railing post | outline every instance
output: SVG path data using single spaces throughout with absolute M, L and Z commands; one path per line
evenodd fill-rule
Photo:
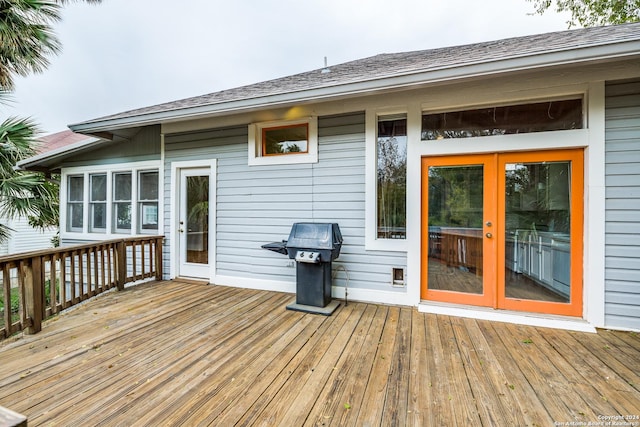
M 126 282 L 126 268 L 127 264 L 126 255 L 126 244 L 124 240 L 116 242 L 116 264 L 117 278 L 116 282 L 118 290 L 124 290 L 124 286 Z
M 155 279 L 161 282 L 163 273 L 162 252 L 163 240 L 162 236 L 155 239 Z
M 42 269 L 42 257 L 38 256 L 27 259 L 30 261 L 25 264 L 23 273 L 24 277 L 25 307 L 25 314 L 27 318 L 31 319 L 31 324 L 23 330 L 27 334 L 34 334 L 40 332 L 42 327 L 43 313 L 44 287 Z

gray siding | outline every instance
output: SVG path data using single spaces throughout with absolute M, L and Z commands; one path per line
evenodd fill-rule
M 299 221 L 338 222 L 345 240 L 339 259 L 333 266 L 343 265 L 349 270 L 349 287 L 391 291 L 391 267 L 406 267 L 406 254 L 390 252 L 368 252 L 364 249 L 365 217 L 365 129 L 363 112 L 353 114 L 320 118 L 318 123 L 319 141 L 319 163 L 285 166 L 248 166 L 248 143 L 247 126 L 165 136 L 165 216 L 165 224 L 170 224 L 169 188 L 171 169 L 171 162 L 207 158 L 218 158 L 217 183 L 217 275 L 291 282 L 295 281 L 295 268 L 287 257 L 259 248 L 262 244 L 287 238 L 292 224 Z M 333 283 L 337 286 L 345 286 L 344 273 L 340 272 Z M 168 261 L 168 249 L 165 254 Z
M 0 219 L 0 221 L 13 230 L 8 241 L 0 244 L 0 255 L 12 254 L 32 251 L 50 248 L 53 246 L 51 240 L 57 233 L 57 229 L 50 228 L 44 231 L 30 226 L 27 217 L 20 217 L 12 220 Z
M 72 161 L 65 163 L 64 167 L 68 167 L 86 165 L 114 164 L 141 161 L 154 160 L 159 160 L 161 151 L 160 130 L 160 125 L 154 125 L 141 128 L 136 134 L 127 141 L 109 144 L 107 146 L 85 153 L 74 156 Z
M 606 326 L 613 327 L 640 329 L 640 81 L 609 82 L 606 86 L 606 216 L 605 277 L 605 318 Z

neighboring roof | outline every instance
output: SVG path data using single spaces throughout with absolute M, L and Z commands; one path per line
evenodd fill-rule
M 17 163 L 16 168 L 26 170 L 48 170 L 48 166 L 52 164 L 58 159 L 65 157 L 78 151 L 102 141 L 100 138 L 84 135 L 68 130 L 40 137 L 41 144 L 36 155 L 21 161 Z
M 96 139 L 85 135 L 77 133 L 70 130 L 65 130 L 63 131 L 44 136 L 39 138 L 41 144 L 38 148 L 38 154 L 41 154 L 66 147 L 73 144 L 89 139 Z
M 640 23 L 613 26 L 595 27 L 519 37 L 467 45 L 392 54 L 382 54 L 329 67 L 328 71 L 321 69 L 227 90 L 124 112 L 83 122 L 70 126 L 72 130 L 89 132 L 121 128 L 205 115 L 219 114 L 341 96 L 345 96 L 404 86 L 456 79 L 480 75 L 571 63 L 636 56 L 640 56 Z

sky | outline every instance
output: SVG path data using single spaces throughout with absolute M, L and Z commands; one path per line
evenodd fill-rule
M 550 11 L 541 16 L 533 15 L 534 5 L 526 0 L 233 0 L 187 0 L 180 2 L 165 0 L 104 0 L 99 6 L 72 1 L 63 8 L 63 21 L 53 26 L 63 46 L 61 55 L 52 57 L 50 66 L 44 73 L 17 79 L 11 105 L 0 105 L 0 117 L 29 117 L 38 122 L 43 135 L 67 129 L 67 125 L 133 109 L 200 95 L 322 68 L 326 56 L 329 66 L 378 54 L 437 48 L 568 29 L 568 15 Z

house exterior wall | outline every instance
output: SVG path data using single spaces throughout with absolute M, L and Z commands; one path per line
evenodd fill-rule
M 524 312 L 517 320 L 513 313 L 467 307 L 457 308 L 420 300 L 422 206 L 421 193 L 422 178 L 421 161 L 424 157 L 564 149 L 584 150 L 585 170 L 584 241 L 584 311 L 577 323 L 639 330 L 638 295 L 637 247 L 631 244 L 638 232 L 634 194 L 638 190 L 633 180 L 637 178 L 638 129 L 623 120 L 638 121 L 638 82 L 615 82 L 638 77 L 637 67 L 625 61 L 615 64 L 522 73 L 500 78 L 468 81 L 296 106 L 163 123 L 160 129 L 153 125 L 135 137 L 148 136 L 149 150 L 125 156 L 135 161 L 149 157 L 157 160 L 164 195 L 160 197 L 161 232 L 165 235 L 164 260 L 166 279 L 173 276 L 176 259 L 174 236 L 176 232 L 175 165 L 211 161 L 216 180 L 215 261 L 211 281 L 216 284 L 295 292 L 295 264 L 285 257 L 259 248 L 262 244 L 287 238 L 293 221 L 339 222 L 345 241 L 340 258 L 335 263 L 334 297 L 344 296 L 347 275 L 339 267 L 348 269 L 350 299 L 413 305 L 433 312 L 476 317 L 525 323 L 542 319 L 538 326 L 565 327 Z M 421 116 L 426 112 L 440 112 L 478 106 L 491 106 L 576 96 L 583 97 L 587 127 L 559 132 L 503 135 L 434 142 L 421 141 Z M 406 114 L 408 139 L 407 172 L 407 238 L 404 242 L 375 240 L 376 189 L 375 184 L 375 137 L 377 116 Z M 318 163 L 249 166 L 248 158 L 249 124 L 289 119 L 318 116 Z M 93 151 L 81 162 L 75 158 L 73 166 L 116 163 L 124 158 L 112 149 L 105 149 L 99 159 Z M 396 288 L 391 285 L 391 267 L 406 268 L 406 288 Z M 80 243 L 82 235 L 66 236 L 63 241 Z
M 606 85 L 606 163 L 605 167 L 606 179 L 606 194 L 605 297 L 605 320 L 608 327 L 640 330 L 640 241 L 638 237 L 640 233 L 640 80 L 613 81 Z
M 31 227 L 28 222 L 28 218 L 19 218 L 12 220 L 3 220 L 2 222 L 7 225 L 13 230 L 11 238 L 6 242 L 0 245 L 0 256 L 5 255 L 44 249 L 52 247 L 51 239 L 56 235 L 57 230 L 51 229 L 43 231 Z
M 340 257 L 334 263 L 336 295 L 343 295 L 348 276 L 348 292 L 406 292 L 403 288 L 392 288 L 391 267 L 406 268 L 406 254 L 397 252 L 366 251 L 364 246 L 365 212 L 365 115 L 361 112 L 318 117 L 319 160 L 316 164 L 249 166 L 247 162 L 247 125 L 214 130 L 165 135 L 165 201 L 170 200 L 171 162 L 208 158 L 217 158 L 216 245 L 216 283 L 239 286 L 260 287 L 267 283 L 287 291 L 295 291 L 295 264 L 286 257 L 260 248 L 261 244 L 286 239 L 294 222 L 306 221 L 323 222 L 337 222 L 340 226 L 344 241 Z M 165 235 L 169 237 L 171 229 L 170 205 L 165 205 Z M 170 242 L 165 247 L 165 261 L 171 262 Z M 339 266 L 346 268 L 348 272 L 342 271 Z
M 161 154 L 160 131 L 160 126 L 154 125 L 141 128 L 134 136 L 121 142 L 115 142 L 104 147 L 74 156 L 72 160 L 65 163 L 63 167 L 68 167 L 86 165 L 102 165 L 117 164 L 140 161 L 159 160 Z
M 161 141 L 160 126 L 152 125 L 140 129 L 136 134 L 124 141 L 110 143 L 105 147 L 76 155 L 61 165 L 61 213 L 60 242 L 61 246 L 69 246 L 102 240 L 121 237 L 128 234 L 77 232 L 68 231 L 66 218 L 67 204 L 67 176 L 76 174 L 97 173 L 120 171 L 130 171 L 133 166 L 135 171 L 158 169 L 160 184 L 162 186 L 161 153 Z M 162 224 L 159 224 L 158 234 L 162 232 Z M 161 209 L 158 218 L 163 218 Z M 163 200 L 159 200 L 160 210 Z M 85 212 L 85 222 L 89 216 Z M 109 203 L 109 211 L 113 205 Z M 109 198 L 113 193 L 109 191 Z M 89 198 L 87 193 L 84 198 Z

